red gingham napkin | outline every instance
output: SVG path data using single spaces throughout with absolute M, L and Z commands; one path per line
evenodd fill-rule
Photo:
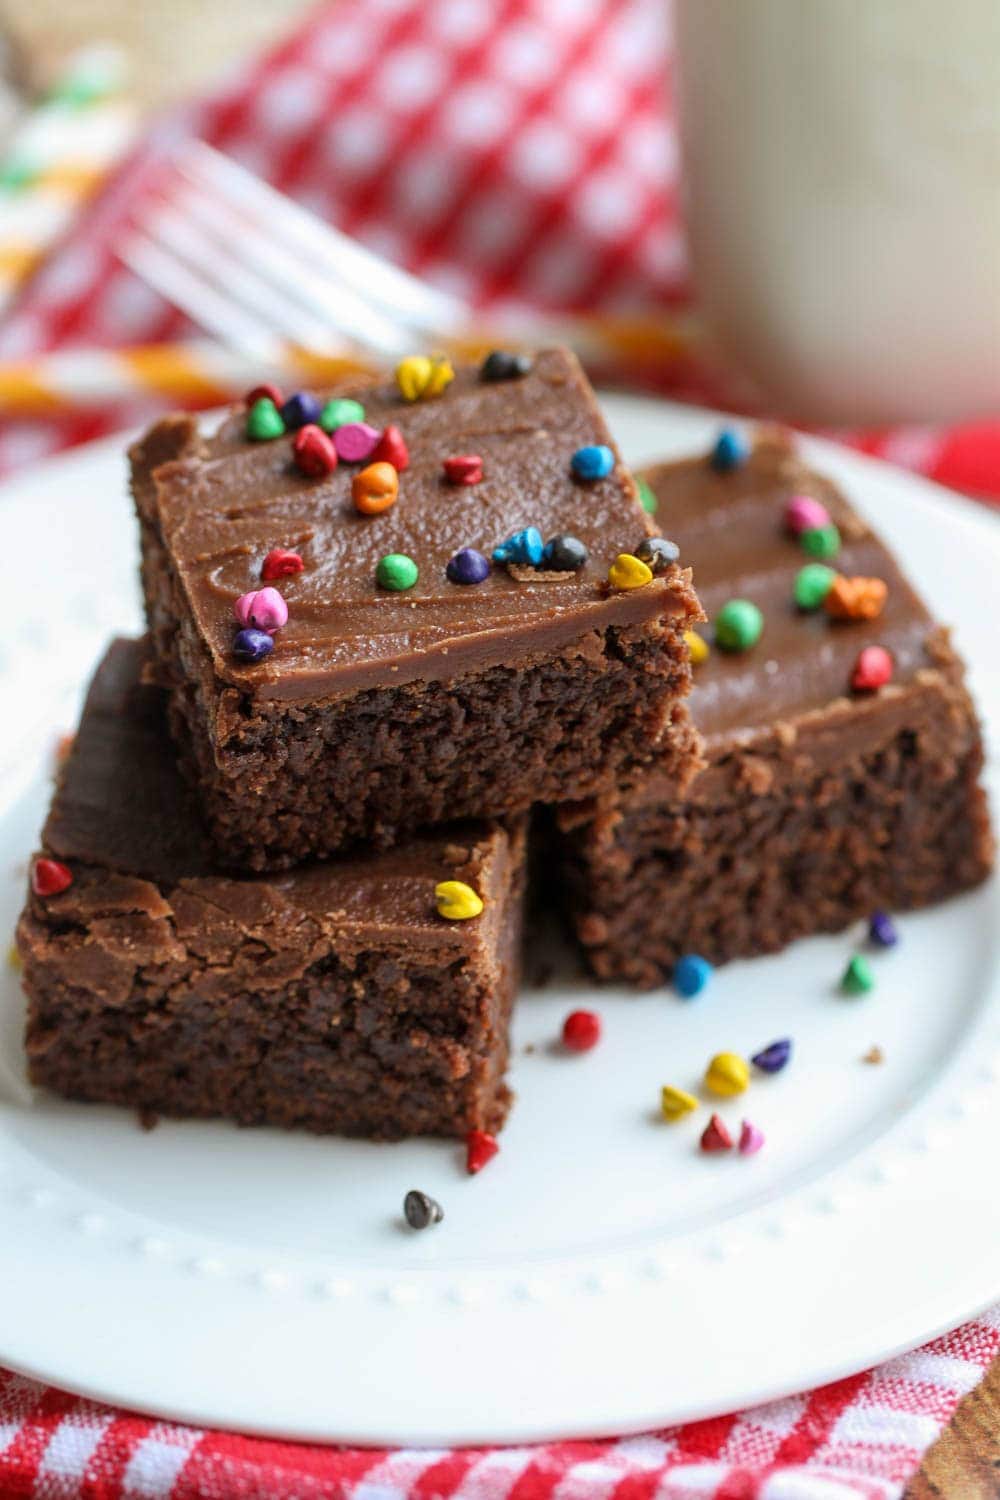
M 163 141 L 192 129 L 360 239 L 480 306 L 584 307 L 612 312 L 686 303 L 688 290 L 684 249 L 677 218 L 677 151 L 669 115 L 667 14 L 663 0 L 339 0 L 204 101 L 163 122 L 32 283 L 0 331 L 0 360 L 73 345 L 114 345 L 177 337 L 189 331 L 182 319 L 115 262 L 114 245 L 127 207 Z M 334 1449 L 250 1439 L 135 1417 L 0 1371 L 0 1494 L 51 1500 L 236 1500 L 302 1500 L 322 1495 L 351 1500 L 665 1500 L 694 1496 L 728 1500 L 845 1500 L 897 1496 L 924 1453 L 1000 1349 L 1000 1310 L 874 1371 L 751 1411 L 640 1437 L 461 1452 Z M 967 490 L 1000 498 L 1000 421 L 945 431 L 907 429 L 853 437 L 858 446 Z M 0 471 L 154 414 L 134 404 L 93 415 L 8 424 L 0 434 Z M 716 396 L 691 369 L 671 371 L 672 394 Z

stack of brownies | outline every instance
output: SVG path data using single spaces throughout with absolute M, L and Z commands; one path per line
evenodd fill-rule
M 826 481 L 804 469 L 788 441 L 764 437 L 748 452 L 732 433 L 709 454 L 652 471 L 640 488 L 622 464 L 574 357 L 557 349 L 528 357 L 496 352 L 476 369 L 422 357 L 404 361 L 393 379 L 317 396 L 259 388 L 209 437 L 187 416 L 160 421 L 131 451 L 149 636 L 114 643 L 99 667 L 43 833 L 19 934 L 29 1006 L 27 1043 L 32 1080 L 74 1098 L 120 1103 L 154 1114 L 209 1116 L 379 1137 L 493 1132 L 504 1122 L 509 1019 L 517 985 L 529 812 L 548 855 L 545 890 L 567 909 L 596 975 L 650 986 L 692 949 L 717 962 L 848 923 L 876 906 L 916 906 L 982 879 L 993 853 L 979 776 L 982 746 L 960 663 L 877 539 Z M 691 565 L 714 626 L 706 629 L 685 563 Z

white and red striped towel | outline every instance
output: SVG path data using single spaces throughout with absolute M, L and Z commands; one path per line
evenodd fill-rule
M 157 141 L 192 129 L 377 249 L 482 306 L 582 307 L 612 311 L 686 303 L 686 259 L 676 211 L 677 152 L 668 109 L 668 41 L 664 0 L 339 0 L 209 98 L 162 123 Z M 298 1500 L 672 1500 L 694 1496 L 728 1500 L 867 1500 L 898 1495 L 963 1395 L 974 1386 L 1000 1347 L 998 1311 L 879 1369 L 755 1410 L 639 1437 L 455 1453 L 340 1449 L 258 1440 L 164 1423 L 113 1410 L 0 1371 L 0 1495 L 52 1500 Z M 31 284 L 0 328 L 0 359 L 71 346 L 138 343 L 184 335 L 184 321 L 115 262 L 114 245 L 130 201 L 152 167 L 155 144 L 141 147 Z M 858 445 L 983 496 L 1000 497 L 999 422 L 945 431 L 886 432 L 854 438 Z M 9 423 L 0 434 L 0 471 L 152 415 L 148 407 Z M 701 370 L 672 369 L 670 393 L 718 399 Z

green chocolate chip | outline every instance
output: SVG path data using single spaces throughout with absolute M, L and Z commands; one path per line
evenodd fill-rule
M 365 415 L 365 409 L 361 403 L 353 399 L 342 398 L 329 400 L 324 406 L 320 414 L 319 423 L 323 430 L 330 434 L 346 424 L 363 422 Z
M 652 515 L 656 513 L 658 502 L 655 494 L 648 482 L 641 478 L 637 478 L 636 482 L 640 503 L 644 512 Z
M 855 955 L 850 960 L 841 979 L 841 989 L 847 994 L 855 996 L 867 993 L 874 988 L 875 980 L 869 961 L 862 955 Z
M 803 567 L 796 576 L 794 587 L 794 600 L 799 610 L 812 611 L 821 607 L 837 575 L 835 570 L 821 563 L 810 563 Z
M 262 398 L 254 402 L 247 415 L 246 434 L 251 441 L 267 441 L 282 436 L 286 430 L 284 422 L 273 401 L 268 398 Z
M 721 649 L 734 652 L 746 651 L 760 639 L 764 623 L 761 611 L 750 601 L 735 599 L 727 602 L 718 613 L 714 622 L 715 642 Z
M 419 574 L 417 564 L 406 554 L 389 554 L 382 557 L 377 564 L 376 577 L 378 584 L 383 588 L 394 591 L 406 591 L 416 584 Z
M 841 538 L 838 528 L 831 523 L 824 526 L 806 529 L 800 535 L 800 544 L 805 552 L 813 557 L 827 559 L 836 557 L 841 547 Z

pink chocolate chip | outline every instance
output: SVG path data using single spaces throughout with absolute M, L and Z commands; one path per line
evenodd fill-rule
M 234 615 L 239 624 L 245 628 L 250 627 L 270 633 L 280 630 L 288 621 L 288 608 L 280 592 L 272 586 L 242 594 L 234 603 Z
M 371 455 L 378 444 L 381 432 L 364 422 L 346 423 L 333 433 L 333 441 L 339 458 L 347 462 L 358 462 L 366 459 Z
M 785 510 L 785 523 L 788 530 L 796 536 L 807 530 L 825 527 L 830 523 L 830 514 L 822 503 L 807 495 L 797 495 L 788 500 Z
M 743 1120 L 738 1145 L 739 1153 L 743 1155 L 752 1155 L 759 1151 L 765 1143 L 764 1133 L 758 1127 L 748 1120 Z

